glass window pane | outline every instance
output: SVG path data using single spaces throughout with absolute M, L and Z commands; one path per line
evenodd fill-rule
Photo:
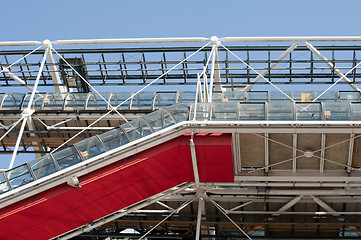
M 131 109 L 151 109 L 152 107 L 152 105 L 154 94 L 153 92 L 143 92 L 139 93 L 134 97 L 132 102 Z
M 349 103 L 347 102 L 324 102 L 323 104 L 323 108 L 325 120 L 331 120 L 341 121 L 350 120 L 350 112 Z
M 268 92 L 248 92 L 247 97 L 247 101 L 252 102 L 263 102 L 268 101 Z
M 196 116 L 196 118 L 195 119 L 199 121 L 206 121 L 210 119 L 210 109 L 211 105 L 208 103 L 198 103 L 196 107 L 197 108 L 196 112 L 194 111 L 194 107 L 192 107 L 190 114 L 190 118 L 188 119 L 193 120 L 194 118 L 194 113 Z
M 127 134 L 129 137 L 131 141 L 133 141 L 149 134 L 152 133 L 149 128 L 144 121 L 145 120 L 140 119 L 136 119 L 121 126 Z
M 157 93 L 155 97 L 154 105 L 154 109 L 158 109 L 162 108 L 175 104 L 177 93 Z
M 83 141 L 74 144 L 78 149 L 80 152 L 80 153 L 84 160 L 89 159 L 102 153 L 106 151 L 105 150 L 99 139 L 95 136 L 93 137 L 92 137 Z
M 288 101 L 270 101 L 268 104 L 268 120 L 281 120 L 279 121 L 288 120 L 292 120 L 294 119 L 293 112 L 293 108 L 294 106 L 292 102 Z
M 353 119 L 355 121 L 360 121 L 361 119 L 361 103 L 352 103 L 352 107 Z
M 356 92 L 339 92 L 340 96 L 340 100 L 343 101 L 358 102 L 360 99 L 360 93 Z
M 38 159 L 32 160 L 34 161 L 29 162 L 29 165 L 33 171 L 34 174 L 37 179 L 38 179 L 51 174 L 57 171 L 56 165 L 50 155 L 47 155 Z
M 180 95 L 180 102 L 185 103 L 194 103 L 196 95 L 196 92 L 181 92 Z
M 6 172 L 4 173 L 7 174 L 10 184 L 13 189 L 22 185 L 24 185 L 32 181 L 33 181 L 33 179 L 26 164 L 25 164 L 13 169 Z
M 160 130 L 166 127 L 173 125 L 175 122 L 165 110 L 161 109 L 161 110 L 154 112 L 145 116 L 144 119 L 148 120 L 147 121 L 155 132 Z
M 54 153 L 52 155 L 54 159 L 58 164 L 60 168 L 60 169 L 64 169 L 77 163 L 81 162 L 81 160 L 78 154 L 74 148 L 72 147 L 70 147 Z
M 322 120 L 321 104 L 319 103 L 296 103 L 296 119 L 299 121 L 318 120 Z
M 189 116 L 190 106 L 189 104 L 175 104 L 177 105 L 170 106 L 166 108 L 167 111 L 171 113 L 174 118 L 175 118 L 177 122 L 187 121 L 189 120 Z
M 237 108 L 238 104 L 234 102 L 230 103 L 213 103 L 212 108 L 212 120 L 230 121 L 237 120 L 238 110 Z
M 263 103 L 241 103 L 239 107 L 239 120 L 265 120 L 265 104 Z
M 0 194 L 6 192 L 10 190 L 10 187 L 7 181 L 6 181 L 4 173 L 0 173 Z
M 121 129 L 117 128 L 107 132 L 100 135 L 99 136 L 100 140 L 101 139 L 105 146 L 108 150 L 111 150 L 129 142 L 128 138 L 126 136 Z

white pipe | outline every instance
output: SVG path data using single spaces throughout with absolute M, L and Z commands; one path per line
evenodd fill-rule
M 58 45 L 67 45 L 88 44 L 114 44 L 135 43 L 166 43 L 187 42 L 205 42 L 210 40 L 209 38 L 199 37 L 176 37 L 174 38 L 132 38 L 110 39 L 89 39 L 67 40 L 56 40 L 52 42 L 53 44 Z
M 21 84 L 28 89 L 28 90 L 33 91 L 33 88 L 27 85 L 25 81 L 22 80 L 22 79 L 15 75 L 11 72 L 10 73 L 9 69 L 3 66 L 2 69 L 2 71 L 8 75 L 10 77 L 16 81 Z M 38 93 L 38 91 L 35 92 Z
M 24 117 L 23 120 L 18 136 L 17 141 L 15 145 L 12 157 L 10 162 L 8 170 L 9 169 L 11 169 L 13 167 L 16 155 L 17 155 L 17 153 L 20 143 L 23 133 L 24 129 L 26 125 L 27 119 L 27 117 Z
M 35 46 L 40 45 L 43 43 L 39 41 L 8 41 L 6 42 L 0 42 L 0 46 Z
M 322 42 L 343 41 L 361 41 L 361 36 L 309 36 L 307 37 L 228 37 L 220 38 L 220 41 L 225 42 L 296 42 L 317 41 Z

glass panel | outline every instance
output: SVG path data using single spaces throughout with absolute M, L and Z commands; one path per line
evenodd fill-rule
M 75 147 L 70 147 L 54 153 L 52 155 L 54 159 L 58 164 L 60 168 L 60 169 L 64 169 L 77 163 L 81 162 L 81 160 L 78 154 L 74 148 Z
M 285 95 L 286 93 L 289 96 L 291 97 L 291 91 L 284 91 L 284 92 L 285 94 L 283 94 L 282 92 L 278 91 L 271 91 L 269 92 L 270 98 L 270 100 L 289 100 L 289 98 Z
M 25 95 L 26 94 L 18 94 L 15 93 L 11 94 L 6 94 L 4 97 L 4 98 L 2 106 L 2 110 L 19 110 L 20 108 L 20 106 Z
M 293 91 L 292 94 L 294 96 L 292 96 L 295 101 L 302 102 L 311 102 L 313 100 L 314 96 L 314 92 L 312 91 Z
M 67 96 L 64 108 L 65 110 L 80 109 L 84 109 L 85 107 L 85 101 L 88 94 L 86 93 L 72 93 L 74 94 L 70 94 Z
M 189 104 L 175 104 L 177 105 L 170 106 L 166 108 L 167 111 L 171 113 L 174 118 L 175 118 L 177 122 L 187 121 L 189 120 L 189 116 L 190 106 Z
M 38 110 L 41 109 L 44 99 L 45 95 L 35 95 L 33 105 L 34 109 Z M 24 106 L 27 107 L 27 106 L 28 105 Z
M 107 149 L 110 150 L 111 150 L 129 142 L 129 140 L 121 129 L 117 128 L 107 132 L 100 135 L 99 136 L 99 137 L 102 141 Z
M 233 102 L 231 103 L 213 103 L 212 108 L 212 120 L 230 121 L 237 120 L 238 111 L 237 106 L 238 108 L 238 103 Z
M 50 155 L 47 155 L 38 159 L 32 160 L 34 161 L 29 162 L 29 166 L 30 166 L 36 178 L 38 179 L 51 174 L 57 171 L 56 165 Z
M 265 104 L 263 103 L 253 103 L 255 104 L 247 103 L 241 103 L 239 107 L 239 120 L 265 120 Z
M 121 126 L 125 131 L 129 137 L 131 141 L 133 141 L 149 134 L 152 133 L 149 128 L 146 124 L 143 119 L 136 119 Z
M 252 102 L 263 102 L 268 101 L 268 92 L 248 92 L 247 97 L 247 101 Z
M 318 102 L 331 101 L 336 101 L 337 92 L 333 91 L 330 91 L 326 92 L 321 96 L 320 97 L 318 96 L 323 92 L 319 91 L 315 91 L 314 94 L 315 94 L 314 98 L 316 98 Z M 318 98 L 316 97 L 319 97 L 320 98 Z
M 296 103 L 296 119 L 300 121 L 315 120 L 322 120 L 321 104 L 319 103 Z
M 181 92 L 180 101 L 180 102 L 185 103 L 194 103 L 196 95 L 196 92 Z
M 144 117 L 153 129 L 155 132 L 160 130 L 164 128 L 172 125 L 176 123 L 174 121 L 170 116 L 165 110 L 162 109 L 160 110 L 147 115 Z
M 201 121 L 206 121 L 210 119 L 210 109 L 211 105 L 208 103 L 198 103 L 196 107 L 197 107 L 196 114 L 196 120 Z M 194 116 L 194 104 L 193 107 L 191 109 L 190 116 L 190 120 L 193 120 Z
M 352 108 L 353 120 L 356 121 L 361 121 L 361 103 L 352 103 Z
M 236 92 L 232 92 L 214 93 L 213 96 L 213 102 L 221 102 L 225 103 L 230 102 L 243 102 L 245 99 L 245 92 L 241 91 L 234 91 Z
M 339 92 L 340 96 L 340 100 L 343 101 L 357 102 L 360 101 L 360 93 L 356 92 L 340 92 L 342 91 Z
M 323 104 L 323 108 L 325 120 L 339 120 L 343 121 L 346 120 L 350 120 L 350 112 L 349 103 L 347 102 L 336 102 L 338 103 L 332 102 L 324 102 Z
M 151 109 L 152 107 L 152 105 L 154 94 L 153 92 L 140 92 L 142 93 L 138 93 L 133 99 L 131 109 Z
M 293 120 L 293 102 L 289 101 L 270 101 L 268 104 L 268 120 Z
M 67 94 L 65 93 L 54 93 L 56 94 L 51 94 L 47 96 L 44 100 L 44 104 L 43 109 L 50 110 L 61 110 L 63 107 L 64 100 Z
M 76 146 L 84 160 L 89 159 L 98 155 L 104 152 L 105 152 L 105 150 L 102 144 L 99 139 L 95 136 L 74 144 Z
M 22 185 L 24 185 L 32 181 L 33 181 L 32 177 L 26 164 L 25 164 L 13 169 L 6 172 L 4 173 L 7 174 L 10 184 L 13 189 Z
M 157 109 L 169 106 L 175 104 L 176 98 L 177 93 L 157 93 L 155 97 L 154 108 Z
M 11 189 L 10 188 L 10 187 L 7 181 L 6 181 L 4 173 L 0 173 L 0 194 L 5 192 Z
M 132 93 L 116 93 L 117 103 L 114 107 L 119 105 L 119 104 L 123 103 L 122 105 L 117 108 L 121 109 L 129 109 L 130 100 L 126 101 L 128 102 L 123 102 L 130 97 Z M 111 98 L 115 99 L 114 97 Z

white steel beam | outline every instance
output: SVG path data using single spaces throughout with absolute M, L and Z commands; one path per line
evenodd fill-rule
M 52 79 L 54 84 L 54 88 L 55 92 L 67 92 L 67 89 L 63 86 L 60 85 L 62 84 L 61 82 L 58 71 L 53 55 L 51 51 L 52 47 L 50 40 L 44 40 L 43 42 L 44 48 L 49 50 L 47 56 L 50 64 L 49 68 L 50 67 Z
M 2 47 L 15 46 L 35 46 L 40 45 L 43 43 L 39 41 L 7 41 L 5 42 L 0 42 L 0 46 Z
M 2 67 L 2 72 L 6 73 L 6 74 L 14 80 L 16 81 L 28 89 L 28 90 L 33 91 L 33 88 L 27 85 L 27 83 L 20 78 L 14 74 L 7 68 L 3 66 Z M 38 93 L 38 91 L 35 92 Z
M 196 188 L 198 188 L 200 184 L 199 177 L 197 162 L 196 151 L 194 142 L 192 138 L 190 140 L 191 155 L 192 159 L 193 173 L 194 171 L 195 184 Z
M 68 45 L 89 44 L 112 44 L 145 43 L 167 43 L 188 42 L 205 42 L 210 40 L 210 38 L 200 37 L 180 37 L 178 38 L 135 38 L 113 39 L 89 39 L 67 40 L 60 40 L 52 41 L 52 44 L 59 45 Z
M 348 158 L 347 166 L 348 164 L 347 171 L 348 172 L 350 173 L 352 168 L 352 166 L 353 152 L 355 139 L 355 135 L 356 134 L 352 133 L 350 135 L 349 145 Z
M 49 50 L 50 49 L 45 49 L 45 52 L 43 56 L 36 80 L 35 81 L 32 93 L 31 93 L 27 108 L 22 112 L 23 120 L 22 126 L 21 126 L 20 130 L 14 149 L 11 160 L 10 159 L 9 169 L 12 168 L 15 160 L 20 143 L 26 123 L 28 119 L 32 114 L 35 111 L 31 109 L 31 108 L 37 88 L 43 69 L 46 59 L 47 54 Z
M 269 71 L 270 70 L 272 69 L 282 60 L 297 47 L 298 43 L 299 42 L 297 42 L 292 45 L 284 52 L 279 56 L 275 62 L 271 64 L 269 69 L 266 69 L 261 73 L 254 79 L 253 78 L 252 83 L 255 83 L 262 79 Z M 247 91 L 250 90 L 253 85 L 254 84 L 248 84 L 243 90 L 243 91 Z
M 268 137 L 269 139 L 269 134 L 267 133 L 265 133 L 264 138 L 264 158 L 265 168 L 265 172 L 268 172 L 269 170 L 269 142 Z
M 198 200 L 198 211 L 197 216 L 196 231 L 196 235 L 195 239 L 198 240 L 200 239 L 200 235 L 201 221 L 202 210 L 204 207 L 204 201 L 202 197 L 201 196 Z
M 324 172 L 324 168 L 325 156 L 326 138 L 326 134 L 324 133 L 322 133 L 321 136 L 321 141 L 320 158 L 320 172 Z
M 220 41 L 225 42 L 297 42 L 309 42 L 313 41 L 318 42 L 324 42 L 345 41 L 347 42 L 352 41 L 361 41 L 361 36 L 310 36 L 307 36 L 303 37 L 228 37 L 220 38 Z
M 293 149 L 292 147 L 293 154 L 292 167 L 292 171 L 295 172 L 297 171 L 297 135 L 295 132 L 293 135 Z
M 240 147 L 240 138 L 239 134 L 232 133 L 232 147 L 233 157 L 234 171 L 235 175 L 239 174 L 242 170 L 241 154 Z
M 290 208 L 299 202 L 303 197 L 301 194 L 300 196 L 296 197 L 283 206 L 278 210 L 276 214 L 273 214 L 273 216 L 278 216 L 285 212 Z
M 353 82 L 346 76 L 337 68 L 324 56 L 312 45 L 306 42 L 305 43 L 310 50 L 322 60 L 323 60 L 328 67 L 335 70 L 333 71 L 341 78 L 350 85 L 350 87 L 354 89 L 356 91 L 361 92 L 361 91 L 358 87 L 351 83 Z

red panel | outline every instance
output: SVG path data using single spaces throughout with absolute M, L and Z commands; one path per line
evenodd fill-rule
M 58 186 L 0 210 L 0 239 L 48 239 L 104 216 L 182 183 L 194 181 L 188 136 L 182 136 L 162 144 L 88 174 L 80 178 L 82 189 L 73 188 L 65 184 Z M 226 182 L 233 181 L 233 175 L 231 141 L 231 135 L 225 134 L 218 137 L 200 137 L 195 139 L 200 178 L 204 182 Z

